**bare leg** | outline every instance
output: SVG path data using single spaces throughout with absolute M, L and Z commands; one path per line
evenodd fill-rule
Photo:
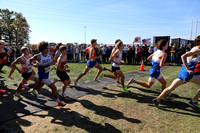
M 91 69 L 88 67 L 87 66 L 81 74 L 80 74 L 76 80 L 78 81 L 80 79 L 85 75 L 87 74 L 87 72 Z
M 163 91 L 166 87 L 167 82 L 166 82 L 164 78 L 163 77 L 157 80 L 162 84 L 161 88 Z
M 147 83 L 146 83 L 142 81 L 135 81 L 133 82 L 141 86 L 148 88 L 149 88 L 156 82 L 153 82 L 149 80 Z
M 156 99 L 159 101 L 170 93 L 174 90 L 179 86 L 185 83 L 184 82 L 184 81 L 180 79 L 178 79 L 178 78 L 174 80 L 170 86 L 162 91 L 161 93 Z
M 103 69 L 99 63 L 97 63 L 94 67 L 98 69 L 99 69 L 99 70 L 96 75 L 95 79 L 97 79 L 103 70 Z
M 49 85 L 48 84 L 48 88 L 49 86 L 52 91 L 52 94 L 55 99 L 58 99 L 57 89 L 55 85 L 52 83 Z
M 116 70 L 117 76 L 118 74 L 121 79 L 122 88 L 125 88 L 124 83 L 125 76 L 124 75 L 122 71 L 121 70 L 117 70 L 117 72 Z

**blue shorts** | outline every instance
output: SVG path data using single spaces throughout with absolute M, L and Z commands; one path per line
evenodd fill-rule
M 95 61 L 92 61 L 88 60 L 87 63 L 87 67 L 92 68 L 99 62 Z
M 184 65 L 182 65 L 182 67 L 179 73 L 177 78 L 183 80 L 184 81 L 188 81 L 193 78 L 194 75 L 198 75 L 196 73 L 192 74 L 189 74 L 186 69 Z
M 160 76 L 160 70 L 150 69 L 150 75 L 149 76 L 153 78 L 157 78 L 156 79 Z

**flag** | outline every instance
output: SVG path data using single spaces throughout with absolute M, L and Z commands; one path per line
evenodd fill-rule
M 134 39 L 134 43 L 141 43 L 141 37 L 135 37 Z

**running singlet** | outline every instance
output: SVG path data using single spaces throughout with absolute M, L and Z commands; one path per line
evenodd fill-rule
M 40 60 L 38 68 L 38 74 L 39 80 L 46 79 L 48 79 L 49 75 L 50 66 L 47 64 L 51 63 L 51 57 L 49 53 L 48 53 L 46 57 L 43 56 L 41 52 L 40 54 L 41 60 Z
M 189 81 L 191 78 L 192 80 L 192 78 L 195 73 L 193 74 L 189 74 L 186 69 L 185 65 L 183 64 L 181 69 L 178 75 L 178 78 L 185 81 Z M 194 70 L 196 66 L 196 65 L 198 62 L 200 58 L 200 55 L 198 55 L 198 56 L 194 58 L 188 57 L 187 56 L 187 61 L 189 70 Z M 197 47 L 193 47 L 191 50 L 191 51 L 195 49 L 200 49 Z
M 122 56 L 122 52 L 119 51 L 119 57 L 118 58 L 114 58 L 114 60 L 116 63 L 113 63 L 112 64 L 113 67 L 119 67 L 119 65 L 115 64 L 118 63 L 122 62 L 121 61 Z
M 67 59 L 67 55 L 65 61 L 64 58 L 61 56 L 60 56 L 62 60 L 60 67 L 60 69 L 64 70 L 66 67 Z
M 1 51 L 0 56 L 0 64 L 5 64 L 7 61 L 6 57 L 7 55 L 7 51 L 9 51 L 5 48 Z
M 33 72 L 32 71 L 32 65 L 30 64 L 28 59 L 24 56 L 23 57 L 25 58 L 26 62 L 25 64 L 21 64 L 20 62 L 20 69 L 27 73 Z
M 152 67 L 150 69 L 150 77 L 155 77 L 157 79 L 159 77 L 160 73 L 160 62 L 159 55 L 161 52 L 165 52 L 163 51 L 158 49 L 154 54 L 152 58 Z
M 89 60 L 91 61 L 95 61 L 95 59 L 91 58 L 93 59 L 90 58 L 91 50 L 93 47 L 91 45 L 89 48 Z M 96 53 L 96 52 L 94 48 L 93 57 L 95 57 Z

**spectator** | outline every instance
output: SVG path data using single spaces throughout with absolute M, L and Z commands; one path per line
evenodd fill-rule
M 177 61 L 178 65 L 180 65 L 181 67 L 182 61 L 181 56 L 187 51 L 183 48 L 183 44 L 181 44 L 179 49 L 177 49 L 178 57 L 178 63 Z
M 135 46 L 133 44 L 131 51 L 132 60 L 132 64 L 135 64 Z
M 129 65 L 132 64 L 132 57 L 133 59 L 132 54 L 132 49 L 133 48 L 129 47 L 127 53 L 127 60 Z
M 102 49 L 101 47 L 102 60 L 103 63 L 107 62 L 106 61 L 106 45 L 104 45 Z
M 174 66 L 175 64 L 175 48 L 173 46 L 170 52 L 171 54 L 170 60 L 171 58 L 171 62 Z
M 137 46 L 137 55 L 136 53 L 137 57 L 137 60 L 136 58 L 137 62 L 135 63 L 140 64 L 141 60 L 142 49 L 141 48 L 138 43 Z
M 78 44 L 76 44 L 75 52 L 76 54 L 76 62 L 79 62 L 80 58 L 79 60 L 80 57 L 79 56 L 80 50 Z

